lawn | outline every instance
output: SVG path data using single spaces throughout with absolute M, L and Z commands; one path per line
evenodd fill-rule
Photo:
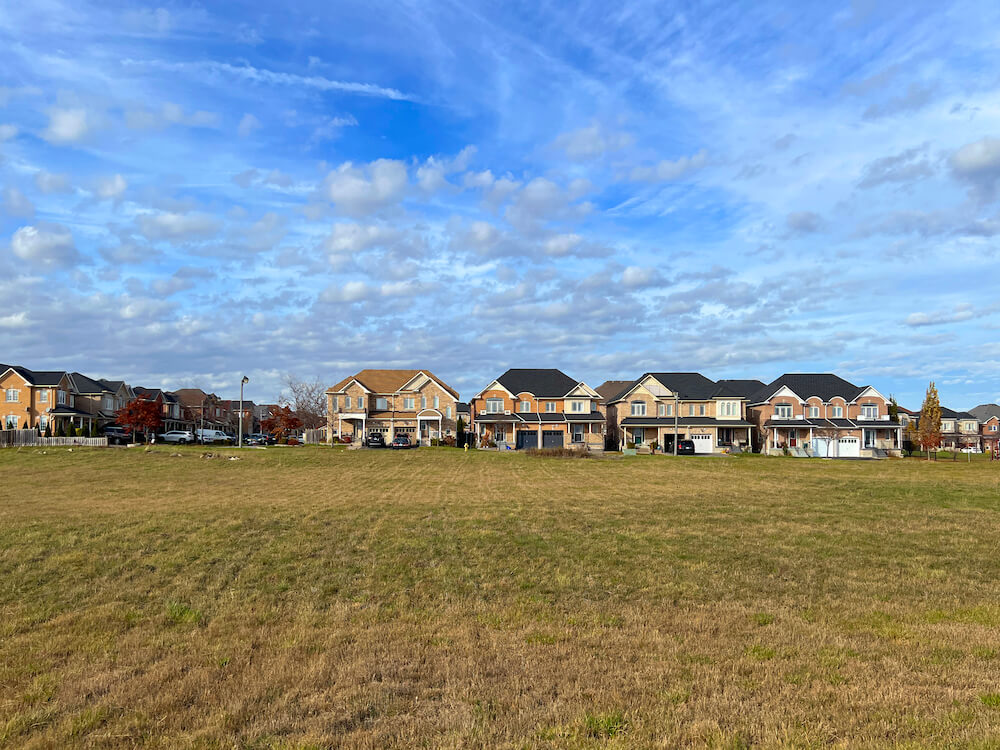
M 295 448 L 235 451 L 203 459 L 201 449 L 48 449 L 0 450 L 0 747 L 396 748 L 781 747 L 998 747 L 1000 735 L 1000 463 L 915 461 L 845 462 L 754 457 L 575 460 L 439 449 L 398 452 Z

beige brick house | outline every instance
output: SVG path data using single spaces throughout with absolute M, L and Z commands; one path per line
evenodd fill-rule
M 556 369 L 510 369 L 477 394 L 469 403 L 474 431 L 482 445 L 494 444 L 499 448 L 523 449 L 541 447 L 585 447 L 595 449 L 603 449 L 606 418 L 602 398 L 595 390 Z
M 615 431 L 624 446 L 649 447 L 654 443 L 665 452 L 672 452 L 676 433 L 677 440 L 692 440 L 696 453 L 718 453 L 734 449 L 748 450 L 751 444 L 753 424 L 747 419 L 746 409 L 750 399 L 749 395 L 764 385 L 758 380 L 725 380 L 716 382 L 696 372 L 648 372 L 629 384 L 616 395 L 608 399 L 608 411 L 614 410 L 616 425 Z
M 69 373 L 62 371 L 36 371 L 20 366 L 0 365 L 0 429 L 17 429 L 36 428 L 43 432 L 50 427 L 54 432 L 59 426 L 88 427 L 96 420 L 91 414 L 76 408 L 73 383 Z
M 456 435 L 459 393 L 428 370 L 404 369 L 366 369 L 341 381 L 327 390 L 327 441 L 331 442 L 334 436 L 340 437 L 351 436 L 356 442 L 375 432 L 381 433 L 387 443 L 397 435 L 405 435 L 425 446 L 433 439 Z
M 839 458 L 877 457 L 898 453 L 902 447 L 902 425 L 889 416 L 889 401 L 872 386 L 857 386 L 831 373 L 800 373 L 783 375 L 758 391 L 751 399 L 748 413 L 758 430 L 758 440 L 762 452 L 779 455 L 787 451 L 794 455 Z

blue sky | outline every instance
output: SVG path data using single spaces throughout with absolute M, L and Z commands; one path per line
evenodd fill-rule
M 508 367 L 554 366 L 593 385 L 654 370 L 698 370 L 711 377 L 771 379 L 787 371 L 833 371 L 918 407 L 928 380 L 936 379 L 944 403 L 958 409 L 1000 399 L 1000 7 L 995 3 L 500 3 L 450 2 L 234 3 L 141 5 L 40 0 L 0 10 L 0 361 L 77 370 L 148 386 L 197 386 L 231 395 L 246 372 L 249 399 L 275 399 L 285 373 L 334 382 L 362 367 L 428 367 L 469 396 Z

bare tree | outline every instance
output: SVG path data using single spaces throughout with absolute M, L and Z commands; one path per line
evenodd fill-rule
M 285 390 L 279 397 L 280 403 L 291 408 L 302 422 L 302 426 L 307 429 L 318 429 L 326 425 L 327 402 L 325 393 L 326 385 L 320 379 L 308 380 L 302 379 L 293 374 L 289 374 L 284 377 Z

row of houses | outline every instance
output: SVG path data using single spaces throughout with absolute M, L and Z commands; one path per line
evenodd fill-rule
M 482 447 L 519 449 L 553 447 L 658 449 L 672 451 L 675 440 L 691 440 L 699 453 L 744 451 L 826 457 L 885 457 L 909 448 L 907 425 L 916 421 L 920 414 L 897 406 L 872 385 L 857 385 L 831 373 L 788 373 L 768 383 L 750 379 L 712 380 L 697 372 L 647 372 L 632 380 L 607 381 L 595 388 L 556 369 L 509 369 L 467 401 L 461 401 L 458 392 L 429 370 L 365 369 L 327 389 L 327 437 L 358 440 L 379 432 L 388 440 L 402 433 L 421 443 L 457 434 L 460 421 Z M 1000 406 L 987 404 L 965 413 L 943 408 L 943 448 L 998 451 Z
M 152 401 L 159 406 L 163 422 L 163 431 L 204 429 L 217 429 L 233 433 L 239 427 L 240 400 L 225 399 L 197 388 L 186 388 L 173 391 L 130 385 L 125 381 L 90 377 L 78 372 L 51 370 L 33 370 L 23 366 L 0 364 L 0 391 L 4 395 L 0 404 L 0 423 L 3 429 L 36 429 L 42 432 L 64 432 L 68 429 L 97 432 L 116 421 L 118 411 L 134 400 Z M 262 420 L 268 418 L 276 405 L 271 404 L 257 405 L 251 400 L 243 400 L 244 432 L 257 432 Z

